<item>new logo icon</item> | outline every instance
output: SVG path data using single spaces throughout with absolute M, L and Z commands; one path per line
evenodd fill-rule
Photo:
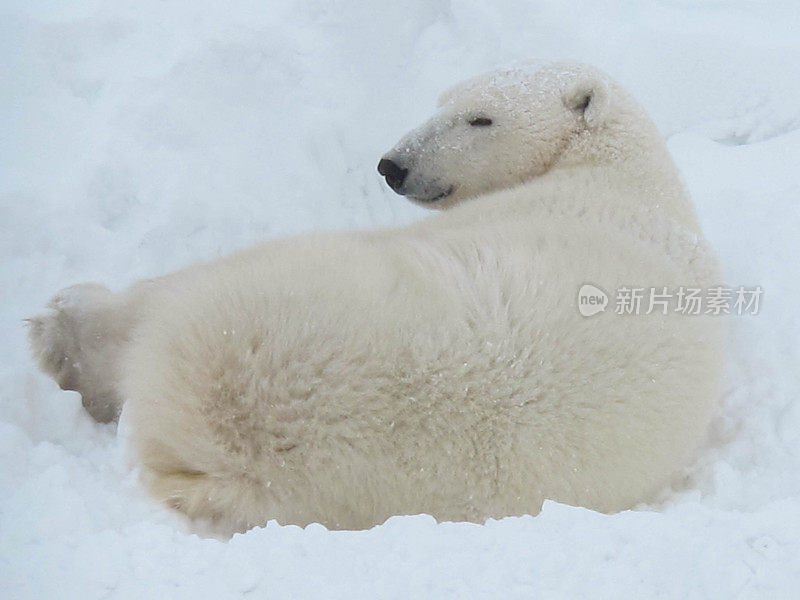
M 605 310 L 609 301 L 608 296 L 605 291 L 598 287 L 591 284 L 583 284 L 578 291 L 578 309 L 581 315 L 585 317 L 589 317 Z

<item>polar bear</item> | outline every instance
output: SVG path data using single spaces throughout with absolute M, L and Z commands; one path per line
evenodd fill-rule
M 100 421 L 114 420 L 123 402 L 131 447 L 146 486 L 157 499 L 226 533 L 242 531 L 274 519 L 283 524 L 321 523 L 329 528 L 366 529 L 393 515 L 427 513 L 440 520 L 475 521 L 538 512 L 545 498 L 611 513 L 653 498 L 685 463 L 707 426 L 719 386 L 721 337 L 718 319 L 665 308 L 618 315 L 612 304 L 589 318 L 580 313 L 578 290 L 587 283 L 610 295 L 621 288 L 704 288 L 718 283 L 717 265 L 659 133 L 628 93 L 606 75 L 586 65 L 571 64 L 525 65 L 477 77 L 446 92 L 434 117 L 400 141 L 380 162 L 379 171 L 394 190 L 423 205 L 445 210 L 409 226 L 367 231 L 316 233 L 273 241 L 113 293 L 95 283 L 76 286 L 57 295 L 46 314 L 31 319 L 30 338 L 42 368 L 66 388 L 80 391 L 87 410 Z

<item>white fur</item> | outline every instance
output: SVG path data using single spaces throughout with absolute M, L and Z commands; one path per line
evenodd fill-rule
M 720 325 L 714 318 L 677 315 L 617 316 L 610 310 L 588 319 L 578 314 L 576 294 L 589 281 L 612 293 L 618 286 L 705 287 L 717 283 L 716 264 L 658 133 L 632 99 L 606 76 L 582 65 L 549 65 L 486 75 L 449 92 L 438 114 L 386 155 L 410 161 L 410 187 L 419 197 L 446 184 L 454 191 L 438 205 L 450 209 L 412 226 L 368 232 L 318 233 L 265 243 L 223 259 L 137 285 L 122 295 L 93 297 L 35 319 L 30 338 L 44 369 L 57 374 L 60 337 L 82 335 L 57 329 L 58 319 L 98 328 L 116 358 L 105 379 L 95 371 L 72 387 L 91 397 L 94 388 L 113 388 L 112 401 L 124 399 L 131 441 L 147 485 L 157 498 L 228 533 L 274 520 L 302 525 L 317 521 L 331 528 L 367 528 L 395 514 L 428 513 L 441 520 L 472 520 L 538 512 L 544 498 L 614 512 L 651 498 L 684 463 L 705 429 L 714 401 L 720 368 Z M 87 364 L 100 359 L 97 345 L 71 344 L 71 353 Z M 492 112 L 492 128 L 473 128 L 462 121 L 477 112 Z M 119 317 L 105 319 L 112 303 Z

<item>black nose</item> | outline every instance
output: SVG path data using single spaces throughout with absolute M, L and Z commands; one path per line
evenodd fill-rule
M 385 177 L 388 184 L 395 191 L 402 187 L 404 181 L 408 173 L 408 169 L 402 168 L 390 159 L 380 159 L 378 166 L 378 172 Z

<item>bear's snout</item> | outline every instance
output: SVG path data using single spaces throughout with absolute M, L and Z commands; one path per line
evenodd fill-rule
M 408 173 L 408 169 L 400 167 L 399 165 L 390 159 L 383 158 L 379 161 L 377 169 L 380 175 L 384 176 L 388 185 L 397 193 L 402 186 Z

